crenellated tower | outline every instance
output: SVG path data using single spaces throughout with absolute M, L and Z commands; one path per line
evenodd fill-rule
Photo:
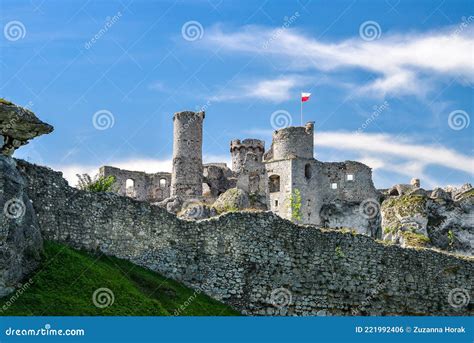
M 255 139 L 245 139 L 241 141 L 238 139 L 231 141 L 230 148 L 231 155 L 232 161 L 232 170 L 238 174 L 241 173 L 248 155 L 250 153 L 256 157 L 258 163 L 262 163 L 265 146 L 265 142 L 261 140 Z

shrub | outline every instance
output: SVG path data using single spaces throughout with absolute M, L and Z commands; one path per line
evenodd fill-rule
M 114 186 L 116 180 L 114 176 L 102 177 L 99 177 L 97 174 L 93 179 L 89 174 L 77 174 L 78 180 L 77 187 L 82 190 L 93 192 L 112 192 L 117 190 Z
M 291 216 L 292 220 L 297 221 L 295 222 L 301 221 L 302 217 L 301 210 L 302 202 L 301 193 L 299 189 L 295 189 L 292 193 L 289 199 L 289 204 L 291 211 Z
M 0 98 L 0 103 L 2 104 L 9 105 L 13 105 L 13 103 L 3 98 Z
M 448 231 L 448 235 L 449 247 L 452 248 L 454 246 L 455 238 L 454 234 L 452 230 L 450 230 Z

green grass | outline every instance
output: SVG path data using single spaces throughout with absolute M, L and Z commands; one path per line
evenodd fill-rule
M 0 315 L 25 315 L 54 316 L 58 315 L 123 316 L 167 316 L 171 315 L 192 316 L 210 316 L 239 315 L 239 313 L 227 306 L 201 293 L 151 271 L 133 264 L 127 261 L 102 255 L 95 256 L 85 252 L 74 250 L 64 245 L 51 242 L 45 242 L 43 263 L 31 277 L 32 283 L 28 284 L 28 277 L 25 281 L 22 294 L 18 295 L 17 291 L 4 298 L 0 298 Z M 92 301 L 94 291 L 100 288 L 108 288 L 113 292 L 114 298 L 113 304 L 104 308 L 97 308 Z
M 413 247 L 424 247 L 430 244 L 430 239 L 427 237 L 421 234 L 408 231 L 402 231 L 401 234 L 405 240 L 406 244 Z

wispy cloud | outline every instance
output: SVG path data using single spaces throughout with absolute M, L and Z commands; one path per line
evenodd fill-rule
M 363 153 L 380 154 L 407 159 L 417 163 L 423 166 L 436 165 L 465 172 L 472 175 L 474 168 L 474 158 L 455 151 L 440 145 L 439 146 L 418 144 L 409 139 L 405 139 L 388 134 L 355 133 L 349 132 L 319 132 L 315 137 L 315 144 L 318 146 L 328 147 L 341 150 L 352 151 Z
M 294 93 L 301 89 L 303 87 L 311 83 L 311 78 L 295 75 L 285 75 L 277 78 L 258 80 L 247 80 L 236 85 L 231 85 L 227 88 L 221 91 L 219 95 L 215 96 L 210 99 L 212 101 L 228 101 L 246 99 L 256 99 L 278 103 L 294 98 Z M 295 88 L 299 87 L 298 90 Z
M 375 79 L 362 86 L 359 91 L 375 95 L 384 95 L 388 93 L 393 95 L 406 94 L 422 95 L 427 90 L 426 86 L 447 77 L 458 77 L 461 82 L 474 82 L 474 65 L 472 61 L 472 50 L 474 46 L 474 30 L 470 28 L 453 35 L 454 28 L 448 27 L 441 30 L 424 33 L 394 34 L 383 33 L 380 39 L 368 42 L 359 37 L 328 43 L 314 38 L 293 28 L 278 32 L 278 38 L 264 48 L 263 44 L 276 34 L 277 30 L 256 26 L 247 26 L 233 32 L 224 30 L 218 25 L 206 33 L 205 42 L 211 47 L 219 47 L 221 51 L 225 51 L 258 54 L 281 65 L 282 69 L 299 70 L 318 70 L 326 72 L 336 71 L 348 68 L 362 70 L 375 74 Z

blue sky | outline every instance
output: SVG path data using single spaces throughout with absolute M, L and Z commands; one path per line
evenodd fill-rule
M 39 138 L 17 151 L 14 156 L 61 170 L 72 183 L 76 172 L 92 172 L 104 164 L 151 172 L 169 170 L 172 151 L 172 115 L 175 111 L 205 109 L 204 150 L 206 161 L 229 161 L 229 141 L 234 138 L 263 138 L 269 147 L 273 128 L 290 123 L 299 126 L 300 94 L 304 90 L 314 95 L 305 105 L 305 120 L 315 121 L 315 158 L 324 161 L 359 160 L 373 167 L 376 187 L 385 187 L 419 177 L 425 187 L 473 182 L 473 139 L 474 35 L 474 7 L 472 1 L 216 1 L 146 1 L 142 0 L 98 1 L 0 1 L 2 34 L 0 42 L 0 96 L 31 109 L 42 119 L 56 127 L 54 133 Z

